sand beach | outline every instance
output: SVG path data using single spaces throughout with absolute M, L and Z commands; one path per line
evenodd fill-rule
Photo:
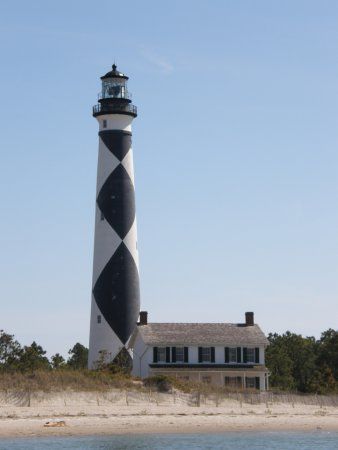
M 317 430 L 338 431 L 338 407 L 313 396 L 311 400 L 300 397 L 293 401 L 282 402 L 277 400 L 257 402 L 257 396 L 243 403 L 243 399 L 198 398 L 198 405 L 195 398 L 189 394 L 177 394 L 126 392 L 116 390 L 107 392 L 71 392 L 48 393 L 37 392 L 27 395 L 27 393 L 0 393 L 0 437 L 55 436 L 97 435 L 151 433 L 213 433 L 229 431 L 256 431 L 260 430 L 287 431 L 312 431 Z M 43 426 L 47 423 L 64 422 L 64 426 L 52 427 Z

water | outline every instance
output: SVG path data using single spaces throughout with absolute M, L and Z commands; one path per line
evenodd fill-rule
M 232 432 L 220 434 L 180 434 L 148 435 L 116 436 L 69 437 L 4 439 L 0 441 L 0 450 L 58 450 L 62 449 L 81 450 L 181 450 L 185 449 L 194 450 L 338 450 L 338 433 L 318 431 L 305 433 L 293 432 Z

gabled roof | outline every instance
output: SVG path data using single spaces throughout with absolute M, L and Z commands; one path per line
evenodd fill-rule
M 139 332 L 145 344 L 154 346 L 189 345 L 220 345 L 224 346 L 251 345 L 267 345 L 268 341 L 264 334 L 258 325 L 246 326 L 244 324 L 222 323 L 150 323 L 146 325 L 139 325 L 135 331 Z

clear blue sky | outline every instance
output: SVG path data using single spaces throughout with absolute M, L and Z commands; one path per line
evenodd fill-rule
M 337 149 L 338 89 L 338 5 L 336 1 L 248 1 L 118 1 L 22 1 L 0 3 L 1 40 L 0 107 L 1 133 L 0 328 L 15 334 L 24 345 L 35 339 L 51 353 L 66 352 L 77 340 L 88 345 L 93 245 L 95 191 L 98 139 L 96 122 L 90 114 L 100 88 L 100 76 L 108 71 L 115 58 L 118 68 L 130 76 L 129 87 L 140 113 L 133 127 L 141 280 L 142 308 L 149 311 L 151 321 L 243 321 L 244 312 L 252 309 L 265 332 L 289 330 L 318 337 L 322 330 L 337 326 L 338 268 L 338 153 Z

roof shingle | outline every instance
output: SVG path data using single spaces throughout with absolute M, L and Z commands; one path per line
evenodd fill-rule
M 150 323 L 146 325 L 139 325 L 137 328 L 146 344 L 151 345 L 220 345 L 235 345 L 268 345 L 268 340 L 258 325 L 246 326 L 242 324 L 224 323 Z

